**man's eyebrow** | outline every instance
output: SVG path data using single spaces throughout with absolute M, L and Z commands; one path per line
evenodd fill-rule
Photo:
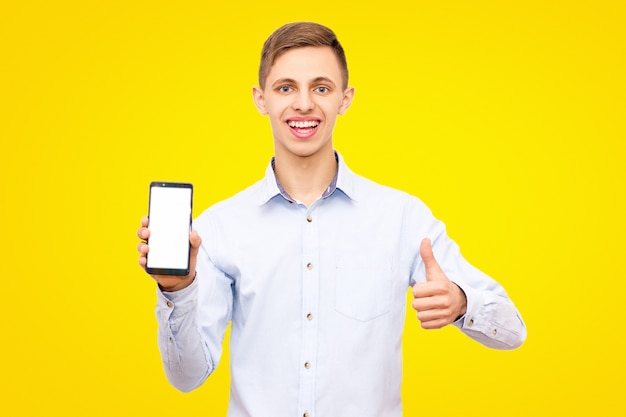
M 315 84 L 321 83 L 325 83 L 329 84 L 333 87 L 335 87 L 335 83 L 329 78 L 327 77 L 321 76 L 315 78 L 312 83 Z
M 296 81 L 292 79 L 288 78 L 280 78 L 282 79 L 277 79 L 273 84 L 272 82 L 272 87 L 274 88 L 284 84 L 296 84 Z

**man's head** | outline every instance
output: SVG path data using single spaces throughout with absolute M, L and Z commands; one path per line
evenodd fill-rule
M 320 24 L 309 22 L 296 22 L 284 25 L 272 33 L 263 46 L 259 71 L 259 85 L 261 89 L 265 89 L 266 80 L 272 66 L 275 63 L 276 59 L 289 50 L 294 48 L 311 47 L 330 47 L 337 58 L 342 72 L 342 88 L 346 89 L 348 85 L 348 72 L 347 63 L 344 51 L 336 36 L 332 30 Z
M 283 26 L 274 32 L 264 45 L 259 76 L 260 87 L 253 87 L 253 98 L 256 106 L 261 114 L 269 116 L 274 138 L 275 154 L 277 161 L 287 155 L 301 157 L 327 154 L 332 156 L 332 134 L 337 116 L 344 114 L 350 105 L 354 94 L 354 88 L 347 86 L 347 70 L 343 50 L 333 32 L 323 26 L 313 23 L 295 23 Z

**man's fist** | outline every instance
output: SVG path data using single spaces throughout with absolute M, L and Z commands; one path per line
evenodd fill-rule
M 427 329 L 439 329 L 453 322 L 465 313 L 467 301 L 464 292 L 455 284 L 449 280 L 442 270 L 434 257 L 430 240 L 426 238 L 422 240 L 420 248 L 420 254 L 425 266 L 426 282 L 418 282 L 412 288 L 414 299 L 411 306 L 417 311 L 417 316 L 421 323 L 422 328 Z

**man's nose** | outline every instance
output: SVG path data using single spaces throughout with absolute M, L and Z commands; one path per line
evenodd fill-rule
M 315 105 L 310 91 L 306 90 L 300 90 L 295 97 L 292 105 L 294 109 L 303 112 L 307 112 L 313 109 Z

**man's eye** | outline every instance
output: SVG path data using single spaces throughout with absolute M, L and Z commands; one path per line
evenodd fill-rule
M 315 90 L 320 93 L 324 94 L 329 92 L 329 91 L 328 87 L 322 86 L 320 86 L 315 89 Z
M 291 91 L 291 87 L 287 86 L 281 86 L 280 88 L 279 86 L 279 91 L 283 93 L 286 93 Z

